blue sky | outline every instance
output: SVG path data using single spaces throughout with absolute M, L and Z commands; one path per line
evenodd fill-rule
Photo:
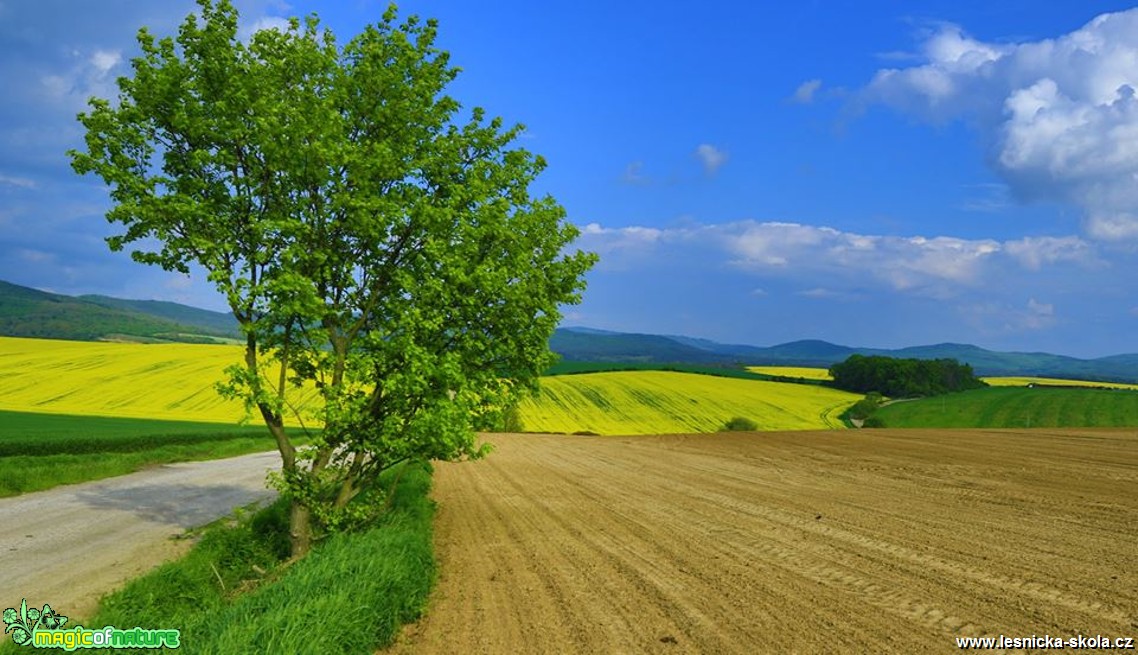
M 1138 10 L 1110 2 L 693 3 L 661 2 L 404 2 L 399 10 L 440 19 L 440 45 L 464 71 L 448 91 L 461 102 L 528 126 L 521 145 L 550 161 L 535 190 L 556 196 L 583 233 L 578 245 L 601 254 L 582 305 L 568 309 L 565 325 L 695 336 L 760 346 L 813 337 L 849 345 L 894 347 L 952 341 L 999 349 L 1097 356 L 1138 350 L 1138 101 Z M 0 76 L 7 96 L 0 106 L 0 279 L 62 293 L 167 299 L 220 310 L 224 304 L 200 276 L 185 278 L 139 265 L 105 248 L 107 194 L 94 179 L 74 176 L 64 153 L 82 142 L 75 116 L 90 95 L 113 95 L 115 77 L 128 71 L 137 26 L 168 34 L 194 6 L 190 2 L 0 0 Z M 316 14 L 344 42 L 383 12 L 384 3 L 237 1 L 247 30 L 279 24 L 281 16 Z

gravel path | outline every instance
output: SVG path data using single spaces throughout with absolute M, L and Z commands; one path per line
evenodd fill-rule
M 99 597 L 128 580 L 186 551 L 190 541 L 172 539 L 190 529 L 224 516 L 239 506 L 271 498 L 275 493 L 265 487 L 266 471 L 279 467 L 279 454 L 270 452 L 219 460 L 171 464 L 115 478 L 67 486 L 0 500 L 0 607 L 17 606 L 22 597 L 36 605 L 48 604 L 69 616 L 81 618 L 93 613 Z

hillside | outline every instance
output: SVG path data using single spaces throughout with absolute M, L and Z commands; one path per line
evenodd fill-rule
M 240 359 L 240 348 L 190 344 L 87 343 L 58 340 L 34 340 L 0 337 L 0 410 L 58 414 L 235 423 L 243 414 L 241 402 L 224 400 L 216 393 L 214 384 L 223 379 L 222 369 Z M 662 432 L 712 432 L 733 416 L 745 416 L 767 430 L 841 428 L 836 415 L 858 399 L 857 395 L 817 386 L 718 377 L 691 373 L 652 371 L 589 373 L 542 378 L 540 395 L 522 404 L 521 417 L 525 430 L 563 432 L 588 431 L 605 434 L 640 434 Z M 303 407 L 311 390 L 295 399 Z
M 1094 359 L 1083 359 L 1047 353 L 996 352 L 967 344 L 947 343 L 892 349 L 853 347 L 816 340 L 802 340 L 769 346 L 726 344 L 693 337 L 622 333 L 583 327 L 558 328 L 550 340 L 550 348 L 568 362 L 636 363 L 641 365 L 674 364 L 720 367 L 765 366 L 828 367 L 854 354 L 926 359 L 949 358 L 971 365 L 979 376 L 1034 376 L 1118 382 L 1138 382 L 1138 354 L 1120 354 Z M 231 315 L 164 301 L 122 299 L 95 295 L 74 297 L 46 292 L 0 281 L 0 336 L 92 341 L 103 340 L 151 342 L 216 342 L 238 337 L 235 322 Z
M 568 433 L 582 431 L 605 435 L 701 432 L 714 432 L 732 417 L 740 416 L 754 421 L 760 430 L 797 430 L 842 428 L 839 414 L 859 399 L 857 395 L 820 386 L 729 378 L 670 371 L 627 371 L 570 375 L 543 378 L 538 396 L 523 402 L 520 407 L 523 426 L 528 431 Z
M 232 319 L 224 322 L 225 315 L 167 302 L 122 300 L 98 296 L 73 297 L 41 291 L 0 281 L 0 336 L 87 341 L 107 340 L 201 342 L 216 341 L 210 337 L 231 338 L 237 336 Z
M 191 326 L 212 334 L 236 335 L 240 329 L 233 314 L 211 311 L 172 302 L 148 300 L 130 300 L 98 295 L 82 295 L 79 299 L 97 304 L 105 307 L 140 313 L 155 317 L 166 319 L 185 326 Z
M 550 347 L 567 361 L 614 361 L 762 366 L 827 367 L 855 354 L 924 359 L 950 358 L 972 366 L 978 376 L 1035 376 L 1121 382 L 1138 382 L 1138 354 L 1122 354 L 1093 359 L 1084 359 L 1045 353 L 996 352 L 967 344 L 948 343 L 892 349 L 850 347 L 819 340 L 802 340 L 766 347 L 722 344 L 712 341 L 687 337 L 635 334 L 605 333 L 577 328 L 558 328 Z
M 873 415 L 889 428 L 1055 428 L 1080 427 L 1138 427 L 1138 391 L 1117 389 L 1028 387 L 992 387 L 948 395 L 891 404 L 880 409 Z

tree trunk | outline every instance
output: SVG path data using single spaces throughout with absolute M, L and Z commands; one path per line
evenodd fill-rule
M 310 509 L 297 500 L 293 500 L 290 509 L 290 540 L 291 550 L 290 559 L 297 560 L 305 556 L 310 551 L 312 538 Z

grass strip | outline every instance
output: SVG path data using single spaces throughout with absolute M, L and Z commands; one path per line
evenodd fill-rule
M 56 486 L 102 479 L 130 473 L 157 465 L 179 462 L 217 459 L 271 450 L 274 444 L 267 436 L 258 438 L 242 437 L 208 441 L 185 445 L 170 445 L 134 452 L 114 452 L 79 454 L 55 454 L 8 456 L 0 457 L 0 498 L 49 489 Z
M 359 532 L 334 535 L 317 546 L 307 557 L 287 567 L 281 565 L 288 553 L 287 506 L 282 500 L 237 521 L 221 521 L 204 530 L 200 540 L 185 557 L 160 567 L 104 598 L 95 617 L 80 623 L 94 630 L 110 624 L 119 628 L 175 628 L 181 630 L 181 653 L 368 653 L 393 643 L 402 624 L 420 617 L 436 575 L 432 541 L 433 502 L 428 498 L 431 470 L 428 464 L 407 464 L 388 512 L 376 525 Z M 0 645 L 0 653 L 24 652 L 8 641 Z M 146 653 L 152 650 L 94 650 L 109 653 Z M 385 479 L 399 472 L 395 470 L 385 473 Z
M 48 414 L 0 410 L 0 497 L 49 489 L 56 486 L 101 479 L 134 472 L 148 467 L 176 462 L 218 459 L 275 449 L 275 443 L 263 425 L 238 426 L 234 424 Z

